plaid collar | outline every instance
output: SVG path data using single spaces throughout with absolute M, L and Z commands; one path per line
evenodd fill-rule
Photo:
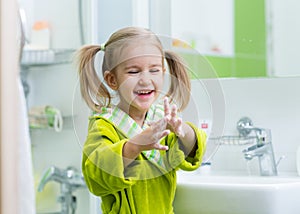
M 147 123 L 154 121 L 158 121 L 158 120 L 163 118 L 164 116 L 164 110 L 163 105 L 159 104 L 153 104 L 148 111 L 144 122 L 142 127 L 141 127 L 126 113 L 120 109 L 116 106 L 110 108 L 108 107 L 102 107 L 100 113 L 95 113 L 92 115 L 102 117 L 110 121 L 111 122 L 130 138 L 131 138 L 142 132 L 142 131 L 148 127 Z M 160 166 L 164 166 L 162 159 L 158 150 L 152 149 L 154 150 L 144 151 L 142 152 L 148 160 L 149 160 L 160 165 Z

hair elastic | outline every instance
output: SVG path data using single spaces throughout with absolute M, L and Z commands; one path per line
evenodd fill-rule
M 100 49 L 103 51 L 105 51 L 105 43 L 101 43 L 103 44 L 100 44 Z

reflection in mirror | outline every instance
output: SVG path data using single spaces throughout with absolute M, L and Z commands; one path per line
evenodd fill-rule
M 266 26 L 266 13 L 264 1 L 258 0 L 247 1 L 227 0 L 200 1 L 190 0 L 186 1 L 170 0 L 171 10 L 171 20 L 170 18 L 171 30 L 170 34 L 173 38 L 177 38 L 186 42 L 185 45 L 173 41 L 173 45 L 178 46 L 192 48 L 197 50 L 197 55 L 184 51 L 179 51 L 187 61 L 192 70 L 195 70 L 200 78 L 214 78 L 215 76 L 208 75 L 202 67 L 201 61 L 203 61 L 203 56 L 214 68 L 218 77 L 254 77 L 267 75 Z
M 234 37 L 233 0 L 212 0 L 208 1 L 204 0 L 193 0 L 185 1 L 171 0 L 171 33 L 172 37 L 178 39 L 174 41 L 173 46 L 185 49 L 189 48 L 179 41 L 182 40 L 189 44 L 194 49 L 198 51 L 199 53 L 207 55 L 213 55 L 234 56 L 234 43 L 233 45 Z M 179 16 L 179 14 L 188 14 L 192 11 L 193 18 L 187 15 Z
M 150 28 L 157 33 L 157 29 L 167 29 L 162 32 L 180 40 L 173 41 L 173 46 L 181 48 L 175 50 L 185 56 L 191 68 L 197 69 L 201 66 L 199 58 L 203 57 L 211 63 L 217 73 L 218 77 L 262 77 L 295 76 L 300 74 L 297 64 L 298 56 L 297 40 L 300 36 L 300 30 L 295 27 L 299 18 L 300 2 L 293 0 L 282 1 L 276 0 L 225 0 L 215 0 L 211 1 L 197 0 L 189 0 L 185 1 L 171 0 L 161 3 L 157 0 L 150 0 Z M 188 51 L 182 49 L 192 48 L 198 52 L 198 57 Z M 209 78 L 205 73 L 199 71 L 200 77 Z M 156 3 L 161 6 L 153 7 Z

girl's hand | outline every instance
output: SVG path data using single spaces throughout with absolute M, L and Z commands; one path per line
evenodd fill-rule
M 190 156 L 193 157 L 197 148 L 197 146 L 196 142 L 197 142 L 195 133 L 193 129 L 188 125 L 187 124 L 182 122 L 182 120 L 178 115 L 177 110 L 177 106 L 175 105 L 174 104 L 171 108 L 169 104 L 168 98 L 164 98 L 164 108 L 166 121 L 168 122 L 167 128 L 168 128 L 177 135 L 180 139 L 181 145 L 182 145 L 182 149 L 186 156 Z
M 149 128 L 146 129 L 141 133 L 132 138 L 129 142 L 135 145 L 139 151 L 151 150 L 153 149 L 164 150 L 168 150 L 168 146 L 161 145 L 159 142 L 160 139 L 166 136 L 170 133 L 170 132 L 171 131 L 166 129 L 167 125 L 167 123 L 166 119 L 162 119 L 158 121 L 151 123 Z
M 169 134 L 170 130 L 166 130 L 167 122 L 164 117 L 164 119 L 158 121 L 150 124 L 149 123 L 150 127 L 144 130 L 144 131 L 137 135 L 132 138 L 124 144 L 123 150 L 122 155 L 123 153 L 123 158 L 124 168 L 126 167 L 143 151 L 155 149 L 160 150 L 169 150 L 168 146 L 161 145 L 159 141 L 161 138 Z
M 179 117 L 178 116 L 177 107 L 175 104 L 171 107 L 170 108 L 169 102 L 167 96 L 164 100 L 164 107 L 165 117 L 168 124 L 167 128 L 168 128 L 173 132 L 180 138 L 182 138 L 186 135 L 185 134 L 183 130 L 183 123 L 181 118 Z

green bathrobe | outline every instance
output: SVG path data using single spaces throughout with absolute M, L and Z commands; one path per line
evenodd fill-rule
M 176 172 L 178 169 L 189 170 L 196 170 L 200 165 L 205 149 L 206 136 L 204 132 L 200 130 L 192 124 L 188 123 L 195 130 L 197 141 L 197 149 L 194 157 L 186 157 L 180 147 L 177 136 L 173 133 L 161 139 L 160 143 L 169 146 L 169 151 L 163 151 L 154 150 L 143 152 L 128 166 L 124 170 L 122 153 L 123 145 L 133 136 L 141 132 L 145 127 L 141 128 L 126 114 L 116 107 L 111 109 L 102 108 L 102 113 L 91 116 L 89 121 L 88 134 L 83 150 L 82 169 L 85 181 L 89 189 L 93 194 L 101 197 L 102 201 L 102 210 L 104 214 L 110 213 L 117 214 L 170 214 L 174 213 L 172 204 L 174 199 L 176 187 Z M 163 109 L 155 106 L 148 111 L 146 120 L 156 120 L 163 116 Z

